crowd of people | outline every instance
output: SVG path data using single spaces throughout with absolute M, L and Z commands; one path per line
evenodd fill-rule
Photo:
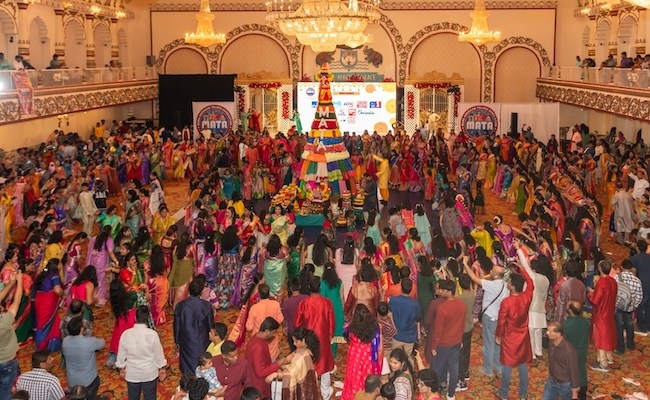
M 195 137 L 189 129 L 131 131 L 127 124 L 99 122 L 88 142 L 56 131 L 39 149 L 20 149 L 14 154 L 0 154 L 0 248 L 4 261 L 0 274 L 0 399 L 96 399 L 102 391 L 95 352 L 108 346 L 107 367 L 118 369 L 127 383 L 129 399 L 156 399 L 158 381 L 166 379 L 172 354 L 165 354 L 158 330 L 172 324 L 181 375 L 175 399 L 331 399 L 337 389 L 342 399 L 454 399 L 457 391 L 489 389 L 469 386 L 472 335 L 481 332 L 482 366 L 475 372 L 500 379 L 494 382 L 498 399 L 508 399 L 513 368 L 519 371 L 519 399 L 529 398 L 528 370 L 546 358 L 549 372 L 542 399 L 587 399 L 587 369 L 603 373 L 615 366 L 613 354 L 635 349 L 635 318 L 639 334 L 647 335 L 650 286 L 648 156 L 644 142 L 629 143 L 621 136 L 593 137 L 586 126 L 575 126 L 569 149 L 563 149 L 553 135 L 546 144 L 537 140 L 531 129 L 505 136 L 472 137 L 439 131 L 431 136 L 404 133 L 343 135 L 354 168 L 346 178 L 353 193 L 363 195 L 363 213 L 345 212 L 347 228 L 336 228 L 341 199 L 332 195 L 320 234 L 297 224 L 300 204 L 269 204 L 269 198 L 287 184 L 299 182 L 306 136 L 294 130 L 273 137 L 267 132 L 239 131 L 216 137 Z M 163 187 L 174 180 L 187 185 L 189 201 L 184 218 L 176 222 L 166 202 Z M 109 343 L 93 335 L 96 311 L 110 305 L 114 319 Z M 508 225 L 502 215 L 484 216 L 487 190 L 499 207 L 508 202 L 520 223 Z M 630 258 L 615 260 L 599 247 L 607 233 L 629 247 Z M 19 375 L 17 357 L 20 343 L 27 352 L 33 345 L 32 370 Z M 53 372 L 55 352 L 61 352 L 68 387 L 65 391 Z M 347 344 L 343 382 L 332 379 L 341 345 Z M 588 348 L 597 348 L 597 360 L 587 360 Z M 233 310 L 238 314 L 234 326 L 224 317 Z M 545 356 L 543 333 L 549 340 Z M 409 199 L 422 198 L 414 207 Z

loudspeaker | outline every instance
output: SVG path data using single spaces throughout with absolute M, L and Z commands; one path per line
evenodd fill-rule
M 174 111 L 173 110 L 172 115 L 173 126 L 177 127 L 178 129 L 182 129 L 181 118 L 181 112 L 179 111 Z
M 150 56 L 146 56 L 146 62 L 147 66 L 153 66 L 155 64 L 156 60 L 155 56 L 149 55 Z
M 511 113 L 510 130 L 509 132 L 514 135 L 515 134 L 518 132 L 518 113 Z

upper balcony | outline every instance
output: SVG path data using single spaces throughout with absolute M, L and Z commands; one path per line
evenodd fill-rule
M 613 68 L 583 68 L 574 66 L 554 68 L 549 78 L 537 78 L 536 96 L 545 101 L 554 101 L 592 109 L 627 117 L 646 121 L 650 120 L 650 70 Z
M 158 94 L 157 73 L 153 67 L 123 67 L 116 68 L 41 70 L 27 70 L 31 87 L 24 90 L 16 90 L 15 71 L 0 71 L 0 125 L 32 119 L 58 115 L 123 104 L 157 99 Z M 29 107 L 25 107 L 25 102 L 30 102 Z

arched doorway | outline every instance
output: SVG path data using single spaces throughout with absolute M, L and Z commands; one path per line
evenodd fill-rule
M 103 23 L 100 23 L 95 26 L 94 33 L 95 55 L 96 68 L 102 68 L 106 67 L 110 65 L 111 55 L 111 36 L 109 28 Z
M 611 32 L 611 27 L 609 21 L 605 20 L 601 20 L 598 24 L 596 28 L 595 41 L 596 39 L 596 64 L 600 66 L 600 63 L 606 59 L 609 54 L 609 44 Z
M 83 26 L 78 20 L 69 20 L 65 27 L 64 31 L 65 39 L 65 65 L 69 68 L 86 68 L 86 41 Z
M 634 45 L 636 37 L 638 27 L 638 23 L 636 18 L 632 14 L 628 14 L 620 21 L 619 28 L 617 37 L 618 47 L 618 52 L 620 53 L 624 51 L 627 52 L 628 57 L 634 57 Z
M 17 54 L 17 42 L 16 38 L 17 30 L 16 25 L 12 16 L 4 9 L 0 8 L 0 46 L 1 52 L 4 52 L 6 58 L 10 58 L 12 54 Z
M 30 22 L 30 50 L 29 61 L 35 68 L 39 69 L 46 68 L 49 64 L 49 60 L 51 59 L 52 53 L 50 40 L 48 36 L 47 27 L 45 23 L 41 18 L 37 16 Z
M 120 28 L 117 35 L 118 41 L 119 60 L 122 66 L 129 66 L 128 55 L 127 46 L 128 48 L 126 32 L 124 28 Z

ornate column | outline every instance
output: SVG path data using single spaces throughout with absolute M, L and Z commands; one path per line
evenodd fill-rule
M 58 60 L 61 64 L 65 64 L 65 40 L 64 21 L 64 17 L 65 11 L 63 10 L 55 9 L 55 24 L 54 29 L 55 33 L 54 44 L 54 53 L 58 55 Z
M 86 68 L 96 68 L 95 53 L 94 32 L 94 28 L 93 23 L 95 16 L 91 14 L 86 14 L 84 21 L 84 27 L 86 39 Z
M 18 7 L 17 14 L 17 34 L 15 35 L 15 39 L 17 43 L 17 54 L 25 57 L 26 58 L 30 55 L 30 33 L 28 17 L 27 13 L 28 3 L 16 3 Z
M 110 21 L 111 46 L 111 57 L 110 55 L 111 64 L 119 65 L 119 54 L 118 31 L 117 23 L 120 20 L 116 18 L 112 18 Z

